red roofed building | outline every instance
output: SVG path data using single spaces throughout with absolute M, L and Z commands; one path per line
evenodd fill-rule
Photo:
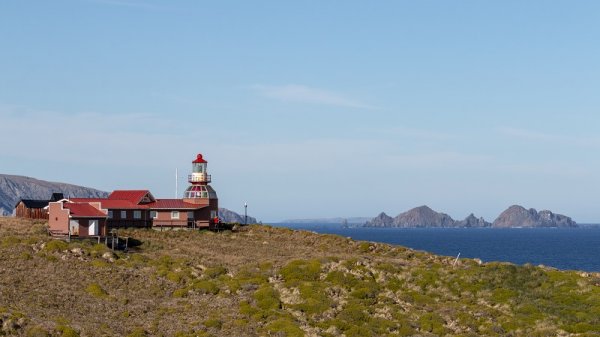
M 80 198 L 64 199 L 49 207 L 50 216 L 60 220 L 54 220 L 56 229 L 50 228 L 57 231 L 64 228 L 64 222 L 68 212 L 69 217 L 77 216 L 76 212 L 83 209 L 73 205 L 87 204 L 104 214 L 105 231 L 98 235 L 105 235 L 113 228 L 127 228 L 131 227 L 154 228 L 210 228 L 218 214 L 218 200 L 215 190 L 209 185 L 212 177 L 206 173 L 207 161 L 199 153 L 192 163 L 192 173 L 187 177 L 190 185 L 186 190 L 182 199 L 157 199 L 147 190 L 115 190 L 106 198 Z M 79 233 L 83 233 L 80 226 Z M 92 209 L 87 208 L 90 214 Z M 72 230 L 70 235 L 75 235 Z
M 64 198 L 63 200 L 49 203 L 49 229 L 52 234 L 59 235 L 86 236 L 106 236 L 106 212 L 100 209 L 100 203 L 96 202 L 71 202 Z

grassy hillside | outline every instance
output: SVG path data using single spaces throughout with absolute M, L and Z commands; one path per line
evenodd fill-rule
M 597 336 L 600 329 L 600 275 L 558 271 L 530 266 L 517 266 L 506 263 L 480 263 L 463 258 L 454 267 L 452 258 L 436 256 L 396 246 L 354 241 L 343 237 L 253 225 L 236 232 L 158 232 L 150 230 L 124 231 L 120 233 L 139 240 L 139 246 L 127 253 L 113 254 L 103 246 L 87 242 L 69 243 L 51 240 L 44 235 L 43 224 L 0 217 L 0 335 L 48 336 L 390 336 Z

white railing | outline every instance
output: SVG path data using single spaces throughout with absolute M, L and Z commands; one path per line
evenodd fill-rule
M 211 181 L 211 175 L 205 174 L 201 175 L 189 175 L 188 177 L 188 181 L 191 182 L 205 182 L 210 183 Z

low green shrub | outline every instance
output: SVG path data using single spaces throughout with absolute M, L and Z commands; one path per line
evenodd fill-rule
M 218 285 L 215 282 L 207 280 L 196 280 L 198 281 L 194 281 L 191 288 L 202 294 L 211 294 L 215 295 L 219 293 L 220 290 Z
M 222 325 L 222 321 L 219 319 L 215 318 L 211 318 L 203 322 L 204 325 L 208 328 L 210 328 L 221 329 Z
M 148 334 L 145 329 L 141 328 L 142 327 L 138 327 L 134 329 L 126 336 L 129 337 L 147 337 L 148 335 Z
M 13 236 L 9 236 L 4 238 L 3 238 L 1 242 L 0 243 L 0 247 L 9 247 L 17 245 L 22 241 L 17 237 Z
M 288 337 L 301 337 L 305 336 L 304 331 L 292 320 L 288 318 L 280 318 L 267 324 L 265 328 L 266 332 L 270 335 L 280 336 L 280 335 Z
M 188 288 L 179 288 L 181 289 L 177 289 L 173 292 L 172 296 L 176 298 L 180 298 L 187 297 L 189 291 Z
M 269 285 L 263 285 L 255 292 L 253 296 L 257 303 L 258 308 L 265 310 L 277 310 L 281 308 L 281 304 L 278 292 Z
M 44 250 L 50 252 L 63 251 L 68 249 L 69 245 L 67 242 L 60 240 L 52 240 L 48 242 L 47 242 L 44 248 Z
M 227 269 L 225 267 L 221 266 L 217 266 L 208 268 L 204 271 L 204 275 L 209 278 L 216 278 L 227 273 Z
M 285 281 L 287 286 L 293 286 L 297 284 L 301 281 L 315 281 L 319 280 L 320 275 L 321 271 L 321 265 L 320 261 L 316 260 L 294 260 L 289 263 L 280 270 L 280 272 Z
M 28 329 L 25 335 L 27 337 L 50 337 L 51 335 L 48 331 L 43 328 L 39 326 L 35 326 Z
M 78 332 L 76 330 L 69 326 L 67 325 L 61 324 L 56 327 L 57 332 L 61 333 L 60 334 L 60 337 L 78 337 L 80 336 Z
M 86 288 L 86 292 L 91 295 L 97 298 L 104 298 L 108 297 L 108 294 L 100 285 L 96 283 L 92 283 Z

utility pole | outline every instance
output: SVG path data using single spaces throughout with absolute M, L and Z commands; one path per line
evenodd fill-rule
M 244 212 L 245 216 L 244 225 L 247 225 L 247 204 L 246 201 L 244 205 L 245 209 L 245 214 Z

